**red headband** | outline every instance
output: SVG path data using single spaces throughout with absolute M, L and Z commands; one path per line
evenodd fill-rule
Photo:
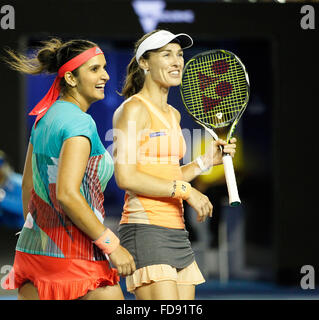
M 93 47 L 83 52 L 70 60 L 59 68 L 57 77 L 55 79 L 51 87 L 47 93 L 44 97 L 33 109 L 28 115 L 37 115 L 35 122 L 35 128 L 37 123 L 45 114 L 55 101 L 56 101 L 60 94 L 60 81 L 64 76 L 66 72 L 74 70 L 96 55 L 103 54 L 102 50 L 98 47 Z

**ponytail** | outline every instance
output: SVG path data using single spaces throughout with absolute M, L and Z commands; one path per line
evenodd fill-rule
M 131 60 L 127 68 L 127 75 L 125 79 L 124 85 L 121 93 L 126 99 L 139 92 L 143 87 L 145 79 L 145 75 L 144 72 L 139 66 L 136 60 L 135 55 Z
M 35 75 L 43 73 L 47 73 L 52 74 L 57 73 L 60 67 L 67 62 L 84 51 L 98 45 L 88 40 L 75 39 L 64 43 L 59 38 L 53 38 L 49 40 L 41 42 L 41 46 L 32 57 L 28 57 L 20 53 L 16 53 L 10 49 L 5 50 L 8 56 L 3 59 L 9 66 L 12 69 L 19 72 L 27 74 Z M 66 82 L 63 77 L 60 82 L 61 93 L 62 95 L 69 86 Z M 76 69 L 71 72 L 76 76 L 78 75 L 78 69 Z
M 42 42 L 42 47 L 38 50 L 36 54 L 31 57 L 28 57 L 20 53 L 16 53 L 10 49 L 5 50 L 9 57 L 10 58 L 4 58 L 5 62 L 14 70 L 19 72 L 28 74 L 35 75 L 43 73 L 53 73 L 57 72 L 57 54 L 58 50 L 63 46 L 62 41 L 56 38 L 50 39 L 52 40 Z
M 144 84 L 145 78 L 144 70 L 141 69 L 136 60 L 136 56 L 135 55 L 138 48 L 141 43 L 147 38 L 154 33 L 155 33 L 161 30 L 159 29 L 153 31 L 146 34 L 135 43 L 134 57 L 131 60 L 127 68 L 127 72 L 122 91 L 120 95 L 125 97 L 126 99 L 137 93 L 142 89 Z M 158 50 L 149 50 L 144 53 L 142 57 L 148 60 L 150 52 Z

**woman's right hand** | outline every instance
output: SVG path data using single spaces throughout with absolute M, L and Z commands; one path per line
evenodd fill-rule
M 120 245 L 109 255 L 109 257 L 112 263 L 116 268 L 118 272 L 119 275 L 124 277 L 132 274 L 136 269 L 135 263 L 133 258 L 129 251 Z
M 196 211 L 197 215 L 197 221 L 200 222 L 204 222 L 208 216 L 212 217 L 213 206 L 210 201 L 208 197 L 200 192 L 194 188 L 192 188 L 190 194 L 189 198 L 186 200 L 191 207 Z

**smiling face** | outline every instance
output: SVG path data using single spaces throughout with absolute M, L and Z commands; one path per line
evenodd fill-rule
M 157 83 L 164 87 L 168 88 L 172 86 L 178 86 L 181 82 L 182 72 L 184 65 L 183 51 L 178 43 L 170 43 L 154 52 L 150 52 L 149 59 L 141 61 L 141 67 L 145 70 L 149 70 L 149 74 L 152 80 Z
M 79 72 L 77 78 L 76 88 L 78 97 L 90 104 L 96 101 L 104 99 L 104 88 L 106 83 L 110 78 L 108 74 L 105 69 L 106 65 L 106 61 L 104 55 L 100 54 L 92 58 L 85 63 L 79 68 Z

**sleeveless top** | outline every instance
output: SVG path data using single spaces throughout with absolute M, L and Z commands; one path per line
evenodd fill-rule
M 99 248 L 94 245 L 89 237 L 76 227 L 61 207 L 56 198 L 56 183 L 59 161 L 59 156 L 64 140 L 76 136 L 85 136 L 91 141 L 91 151 L 84 176 L 80 187 L 80 191 L 94 213 L 102 223 L 105 215 L 103 204 L 104 198 L 103 192 L 114 171 L 112 158 L 105 149 L 98 135 L 95 123 L 91 116 L 81 110 L 78 106 L 66 101 L 56 101 L 37 125 L 37 129 L 32 129 L 30 141 L 33 147 L 32 161 L 33 187 L 29 204 L 29 212 L 18 240 L 16 250 L 28 253 L 56 257 L 89 260 L 105 260 L 105 256 Z
M 182 180 L 183 177 L 179 162 L 186 152 L 186 146 L 179 123 L 178 123 L 174 114 L 173 107 L 170 106 L 168 112 L 163 112 L 154 106 L 150 101 L 138 94 L 136 94 L 122 103 L 124 104 L 134 97 L 140 100 L 147 109 L 151 119 L 151 128 L 143 130 L 137 142 L 139 146 L 137 153 L 137 170 L 156 177 L 169 180 Z M 183 200 L 169 197 L 155 197 L 138 195 L 130 191 L 126 191 L 125 196 L 125 201 L 120 224 L 131 223 L 139 223 L 155 225 L 169 228 L 182 229 L 185 227 L 184 220 Z

